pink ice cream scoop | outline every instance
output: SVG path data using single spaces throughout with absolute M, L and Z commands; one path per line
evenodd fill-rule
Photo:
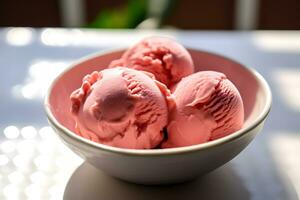
M 144 39 L 135 45 L 130 48 L 123 54 L 121 58 L 112 62 L 109 67 L 123 66 L 135 69 L 149 72 L 153 74 L 157 80 L 169 86 L 179 81 L 184 77 L 194 72 L 194 68 L 193 61 L 188 51 L 181 45 L 175 41 L 171 39 L 163 37 L 149 37 Z
M 94 72 L 84 77 L 83 82 L 81 87 L 73 92 L 70 97 L 72 102 L 72 110 L 76 123 L 77 134 L 83 137 L 96 142 L 112 146 L 125 148 L 144 149 L 154 148 L 161 143 L 163 136 L 163 128 L 167 125 L 168 117 L 168 99 L 170 96 L 168 89 L 161 83 L 155 80 L 147 73 L 127 68 L 119 67 L 118 68 L 106 69 L 100 72 Z
M 170 121 L 167 128 L 168 132 L 168 138 L 162 145 L 163 148 L 179 147 L 203 143 L 212 140 L 228 135 L 238 130 L 242 127 L 244 119 L 244 112 L 242 99 L 237 89 L 230 80 L 228 80 L 224 74 L 212 71 L 202 71 L 191 75 L 182 79 L 178 84 L 173 94 L 176 105 L 170 112 Z

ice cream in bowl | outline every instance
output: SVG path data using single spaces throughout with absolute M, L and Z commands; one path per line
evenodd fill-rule
M 228 58 L 201 50 L 191 49 L 186 49 L 176 42 L 170 39 L 157 37 L 145 39 L 128 49 L 101 52 L 82 59 L 71 66 L 54 80 L 45 99 L 45 107 L 49 123 L 58 135 L 67 146 L 87 162 L 111 176 L 131 182 L 142 184 L 165 184 L 182 182 L 193 179 L 221 166 L 232 159 L 248 145 L 262 128 L 271 106 L 271 94 L 268 84 L 258 72 Z

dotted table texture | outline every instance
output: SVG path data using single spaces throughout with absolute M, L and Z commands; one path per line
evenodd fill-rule
M 156 31 L 114 30 L 64 29 L 47 28 L 43 29 L 23 28 L 0 28 L 0 97 L 0 200 L 41 200 L 126 199 L 208 199 L 291 200 L 298 199 L 300 192 L 300 92 L 300 31 L 284 31 L 222 32 L 164 30 Z M 117 47 L 126 47 L 143 38 L 151 35 L 162 35 L 174 38 L 185 46 L 217 53 L 229 57 L 255 69 L 264 76 L 270 85 L 273 97 L 272 109 L 263 130 L 246 149 L 230 162 L 218 169 L 192 182 L 168 186 L 154 186 L 150 187 L 123 182 L 108 176 L 87 163 L 72 152 L 59 140 L 54 132 L 48 125 L 43 106 L 43 98 L 52 80 L 74 61 L 93 53 Z

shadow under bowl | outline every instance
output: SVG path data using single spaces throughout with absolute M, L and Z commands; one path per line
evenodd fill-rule
M 196 67 L 196 71 L 207 70 L 214 70 L 224 73 L 236 86 L 240 92 L 243 100 L 245 112 L 245 122 L 243 128 L 225 137 L 202 144 L 185 147 L 165 149 L 160 149 L 142 150 L 118 148 L 96 143 L 87 139 L 81 137 L 74 133 L 74 121 L 70 112 L 70 102 L 69 97 L 72 91 L 79 87 L 84 76 L 88 73 L 106 68 L 111 61 L 120 57 L 125 49 L 106 52 L 101 52 L 83 59 L 73 65 L 54 80 L 45 99 L 45 107 L 48 119 L 51 126 L 66 145 L 77 154 L 94 166 L 111 176 L 139 184 L 164 184 L 177 183 L 193 179 L 210 171 L 221 166 L 232 159 L 248 145 L 262 128 L 271 106 L 271 92 L 267 83 L 264 79 L 258 72 L 230 59 L 208 52 L 192 49 L 188 49 L 194 61 Z

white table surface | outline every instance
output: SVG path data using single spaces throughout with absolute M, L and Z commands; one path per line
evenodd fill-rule
M 1 28 L 0 33 L 0 177 L 0 199 L 63 199 L 123 199 L 199 199 L 258 199 L 297 199 L 300 191 L 300 32 L 291 31 L 237 32 L 165 31 L 126 31 L 67 29 Z M 181 43 L 186 46 L 214 52 L 227 56 L 256 69 L 266 78 L 271 87 L 273 95 L 273 107 L 263 130 L 245 150 L 228 164 L 193 182 L 174 186 L 154 187 L 140 186 L 119 181 L 109 177 L 85 163 L 65 147 L 56 137 L 47 123 L 42 104 L 44 94 L 52 79 L 70 63 L 83 56 L 106 49 L 127 46 L 148 35 L 167 35 L 175 38 Z

